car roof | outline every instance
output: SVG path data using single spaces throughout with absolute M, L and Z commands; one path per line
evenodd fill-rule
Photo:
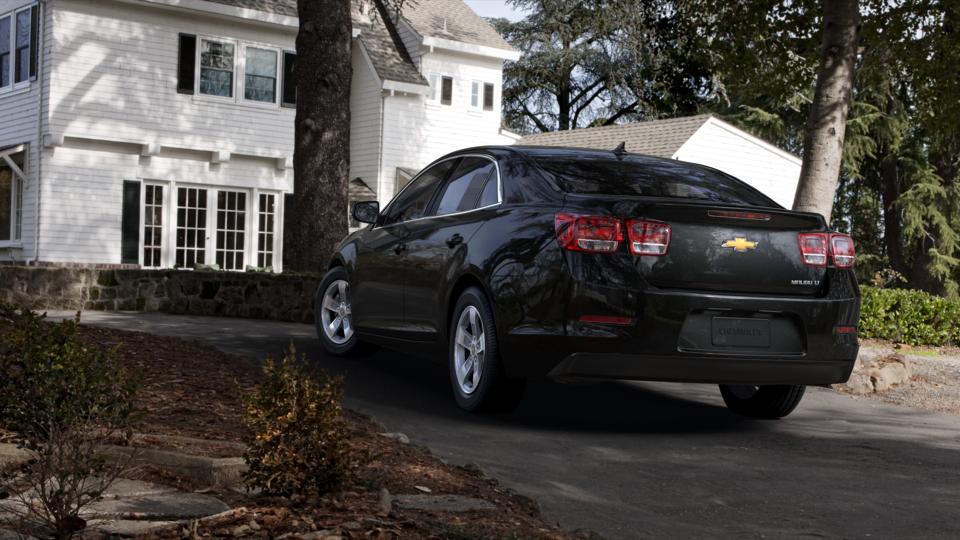
M 488 145 L 462 149 L 443 157 L 447 158 L 462 154 L 479 153 L 522 155 L 531 158 L 583 158 L 607 160 L 621 160 L 627 156 L 632 163 L 643 164 L 668 164 L 675 170 L 684 168 L 717 171 L 714 168 L 698 164 L 667 158 L 627 152 L 615 153 L 614 149 L 602 150 L 575 147 L 506 145 Z

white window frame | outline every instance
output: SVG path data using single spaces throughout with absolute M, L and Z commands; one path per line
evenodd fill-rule
M 0 248 L 9 247 L 20 247 L 22 243 L 22 217 L 23 203 L 22 199 L 23 187 L 26 182 L 26 171 L 29 156 L 27 145 L 19 145 L 0 151 L 0 162 L 12 170 L 11 180 L 10 239 L 6 240 L 0 239 Z M 10 156 L 18 153 L 23 153 L 23 170 L 18 166 Z
M 237 95 L 238 101 L 247 105 L 265 107 L 273 109 L 279 108 L 282 97 L 282 71 L 283 53 L 282 49 L 272 46 L 249 42 L 243 42 L 242 47 L 241 61 L 242 70 L 238 70 L 236 75 L 239 82 L 234 86 L 240 90 Z M 276 60 L 276 67 L 274 77 L 275 85 L 274 102 L 264 102 L 245 98 L 246 66 L 247 50 L 250 48 L 269 51 L 274 53 Z
M 284 48 L 269 44 L 253 41 L 245 41 L 213 35 L 199 34 L 195 54 L 194 81 L 194 99 L 239 105 L 246 107 L 256 107 L 277 110 L 281 109 L 283 82 L 283 56 Z M 226 43 L 234 45 L 233 88 L 233 97 L 227 97 L 200 93 L 201 75 L 201 55 L 203 47 L 203 41 Z M 273 102 L 263 102 L 245 99 L 246 53 L 248 48 L 253 48 L 273 51 L 277 56 L 275 79 L 276 83 L 275 98 Z
M 19 13 L 28 12 L 37 5 L 34 1 L 24 6 L 19 7 L 7 12 L 0 14 L 0 20 L 9 18 L 10 22 L 9 42 L 10 70 L 10 81 L 8 85 L 0 87 L 0 95 L 29 87 L 37 78 L 30 75 L 28 65 L 28 74 L 26 80 L 19 82 L 15 82 L 16 78 L 16 18 Z M 32 48 L 34 39 L 33 33 L 32 22 L 30 30 L 31 34 L 28 38 L 28 63 L 33 54 Z M 39 45 L 39 35 L 37 41 Z
M 168 239 L 169 219 L 170 213 L 168 208 L 171 204 L 172 191 L 169 183 L 150 181 L 141 181 L 140 210 L 139 254 L 138 263 L 143 268 L 157 269 L 167 267 L 169 259 Z M 160 205 L 161 213 L 161 222 L 160 227 L 161 233 L 160 248 L 160 263 L 156 266 L 145 266 L 144 252 L 146 248 L 145 228 L 146 224 L 146 192 L 149 187 L 158 187 L 162 189 L 162 200 Z M 174 208 L 174 217 L 176 211 Z
M 429 103 L 440 104 L 440 98 L 442 75 L 437 72 L 430 72 L 428 75 L 428 84 L 430 88 L 430 92 L 427 97 L 426 101 Z
M 484 85 L 483 81 L 477 80 L 471 80 L 469 108 L 472 110 L 482 110 L 483 98 L 483 91 Z
M 253 221 L 253 233 L 252 251 L 254 255 L 253 266 L 260 268 L 259 259 L 261 252 L 259 245 L 260 234 L 264 232 L 260 229 L 259 222 L 259 217 L 261 213 L 260 202 L 260 196 L 270 196 L 274 197 L 274 206 L 272 215 L 273 221 L 273 231 L 267 234 L 272 234 L 272 240 L 270 248 L 270 253 L 272 257 L 272 264 L 269 266 L 276 272 L 280 265 L 278 261 L 280 230 L 280 209 L 283 198 L 283 194 L 280 192 L 264 190 L 254 190 L 255 200 L 253 205 L 256 212 Z
M 195 53 L 195 82 L 194 95 L 202 99 L 230 103 L 236 103 L 238 94 L 237 75 L 240 64 L 240 44 L 235 40 L 213 36 L 199 35 Z M 228 97 L 202 93 L 201 88 L 202 56 L 203 41 L 215 42 L 234 45 L 234 62 L 232 76 L 232 96 Z

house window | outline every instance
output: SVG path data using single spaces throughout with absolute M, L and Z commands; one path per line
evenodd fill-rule
M 31 9 L 18 11 L 15 16 L 15 45 L 14 82 L 17 83 L 23 82 L 28 80 L 30 75 L 30 56 L 31 34 Z
M 472 81 L 471 86 L 471 95 L 470 104 L 471 108 L 480 108 L 480 95 L 482 83 L 479 81 Z
M 200 54 L 200 73 L 199 92 L 203 94 L 228 98 L 233 97 L 233 87 L 235 56 L 235 47 L 232 43 L 202 39 Z
M 5 88 L 10 86 L 11 82 L 11 65 L 12 35 L 11 31 L 12 19 L 9 15 L 0 19 L 0 88 Z
M 217 194 L 216 263 L 224 270 L 244 270 L 245 237 L 246 209 L 246 192 L 220 191 Z
M 163 209 L 163 186 L 145 184 L 144 204 L 143 257 L 142 267 L 154 268 L 162 266 L 162 251 Z
M 483 88 L 483 109 L 488 111 L 492 111 L 494 107 L 494 85 L 490 83 L 484 83 Z
M 7 90 L 18 84 L 30 81 L 36 74 L 36 37 L 38 25 L 38 7 L 34 5 L 17 11 L 0 14 L 0 90 Z
M 276 103 L 278 69 L 278 51 L 252 47 L 246 47 L 245 55 L 244 98 L 248 100 L 269 103 Z
M 441 78 L 441 84 L 440 101 L 442 105 L 452 105 L 453 81 L 452 77 L 445 76 Z
M 192 268 L 205 262 L 207 215 L 207 193 L 205 189 L 180 187 L 177 194 L 176 260 L 175 266 L 179 268 Z
M 23 170 L 24 153 L 21 149 L 15 152 L 0 152 L 0 243 L 7 242 L 15 242 L 20 239 L 22 186 L 24 179 L 20 174 Z
M 258 222 L 258 231 L 257 264 L 258 268 L 273 268 L 274 246 L 274 239 L 276 208 L 276 195 L 272 194 L 259 194 Z

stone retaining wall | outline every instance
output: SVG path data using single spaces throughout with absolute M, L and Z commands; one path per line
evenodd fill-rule
M 158 311 L 179 314 L 212 315 L 303 322 L 313 322 L 313 296 L 321 278 L 315 275 L 160 270 L 96 269 L 84 268 L 0 266 L 0 301 L 10 302 L 36 309 L 61 309 Z

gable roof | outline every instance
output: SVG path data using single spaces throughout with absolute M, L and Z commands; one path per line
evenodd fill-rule
M 487 21 L 482 18 L 461 0 L 407 0 L 402 7 L 401 15 L 420 36 L 445 39 L 510 51 L 514 50 Z
M 708 114 L 694 116 L 617 125 L 534 134 L 525 136 L 519 141 L 519 145 L 562 146 L 612 150 L 623 141 L 627 152 L 670 158 L 713 116 Z

